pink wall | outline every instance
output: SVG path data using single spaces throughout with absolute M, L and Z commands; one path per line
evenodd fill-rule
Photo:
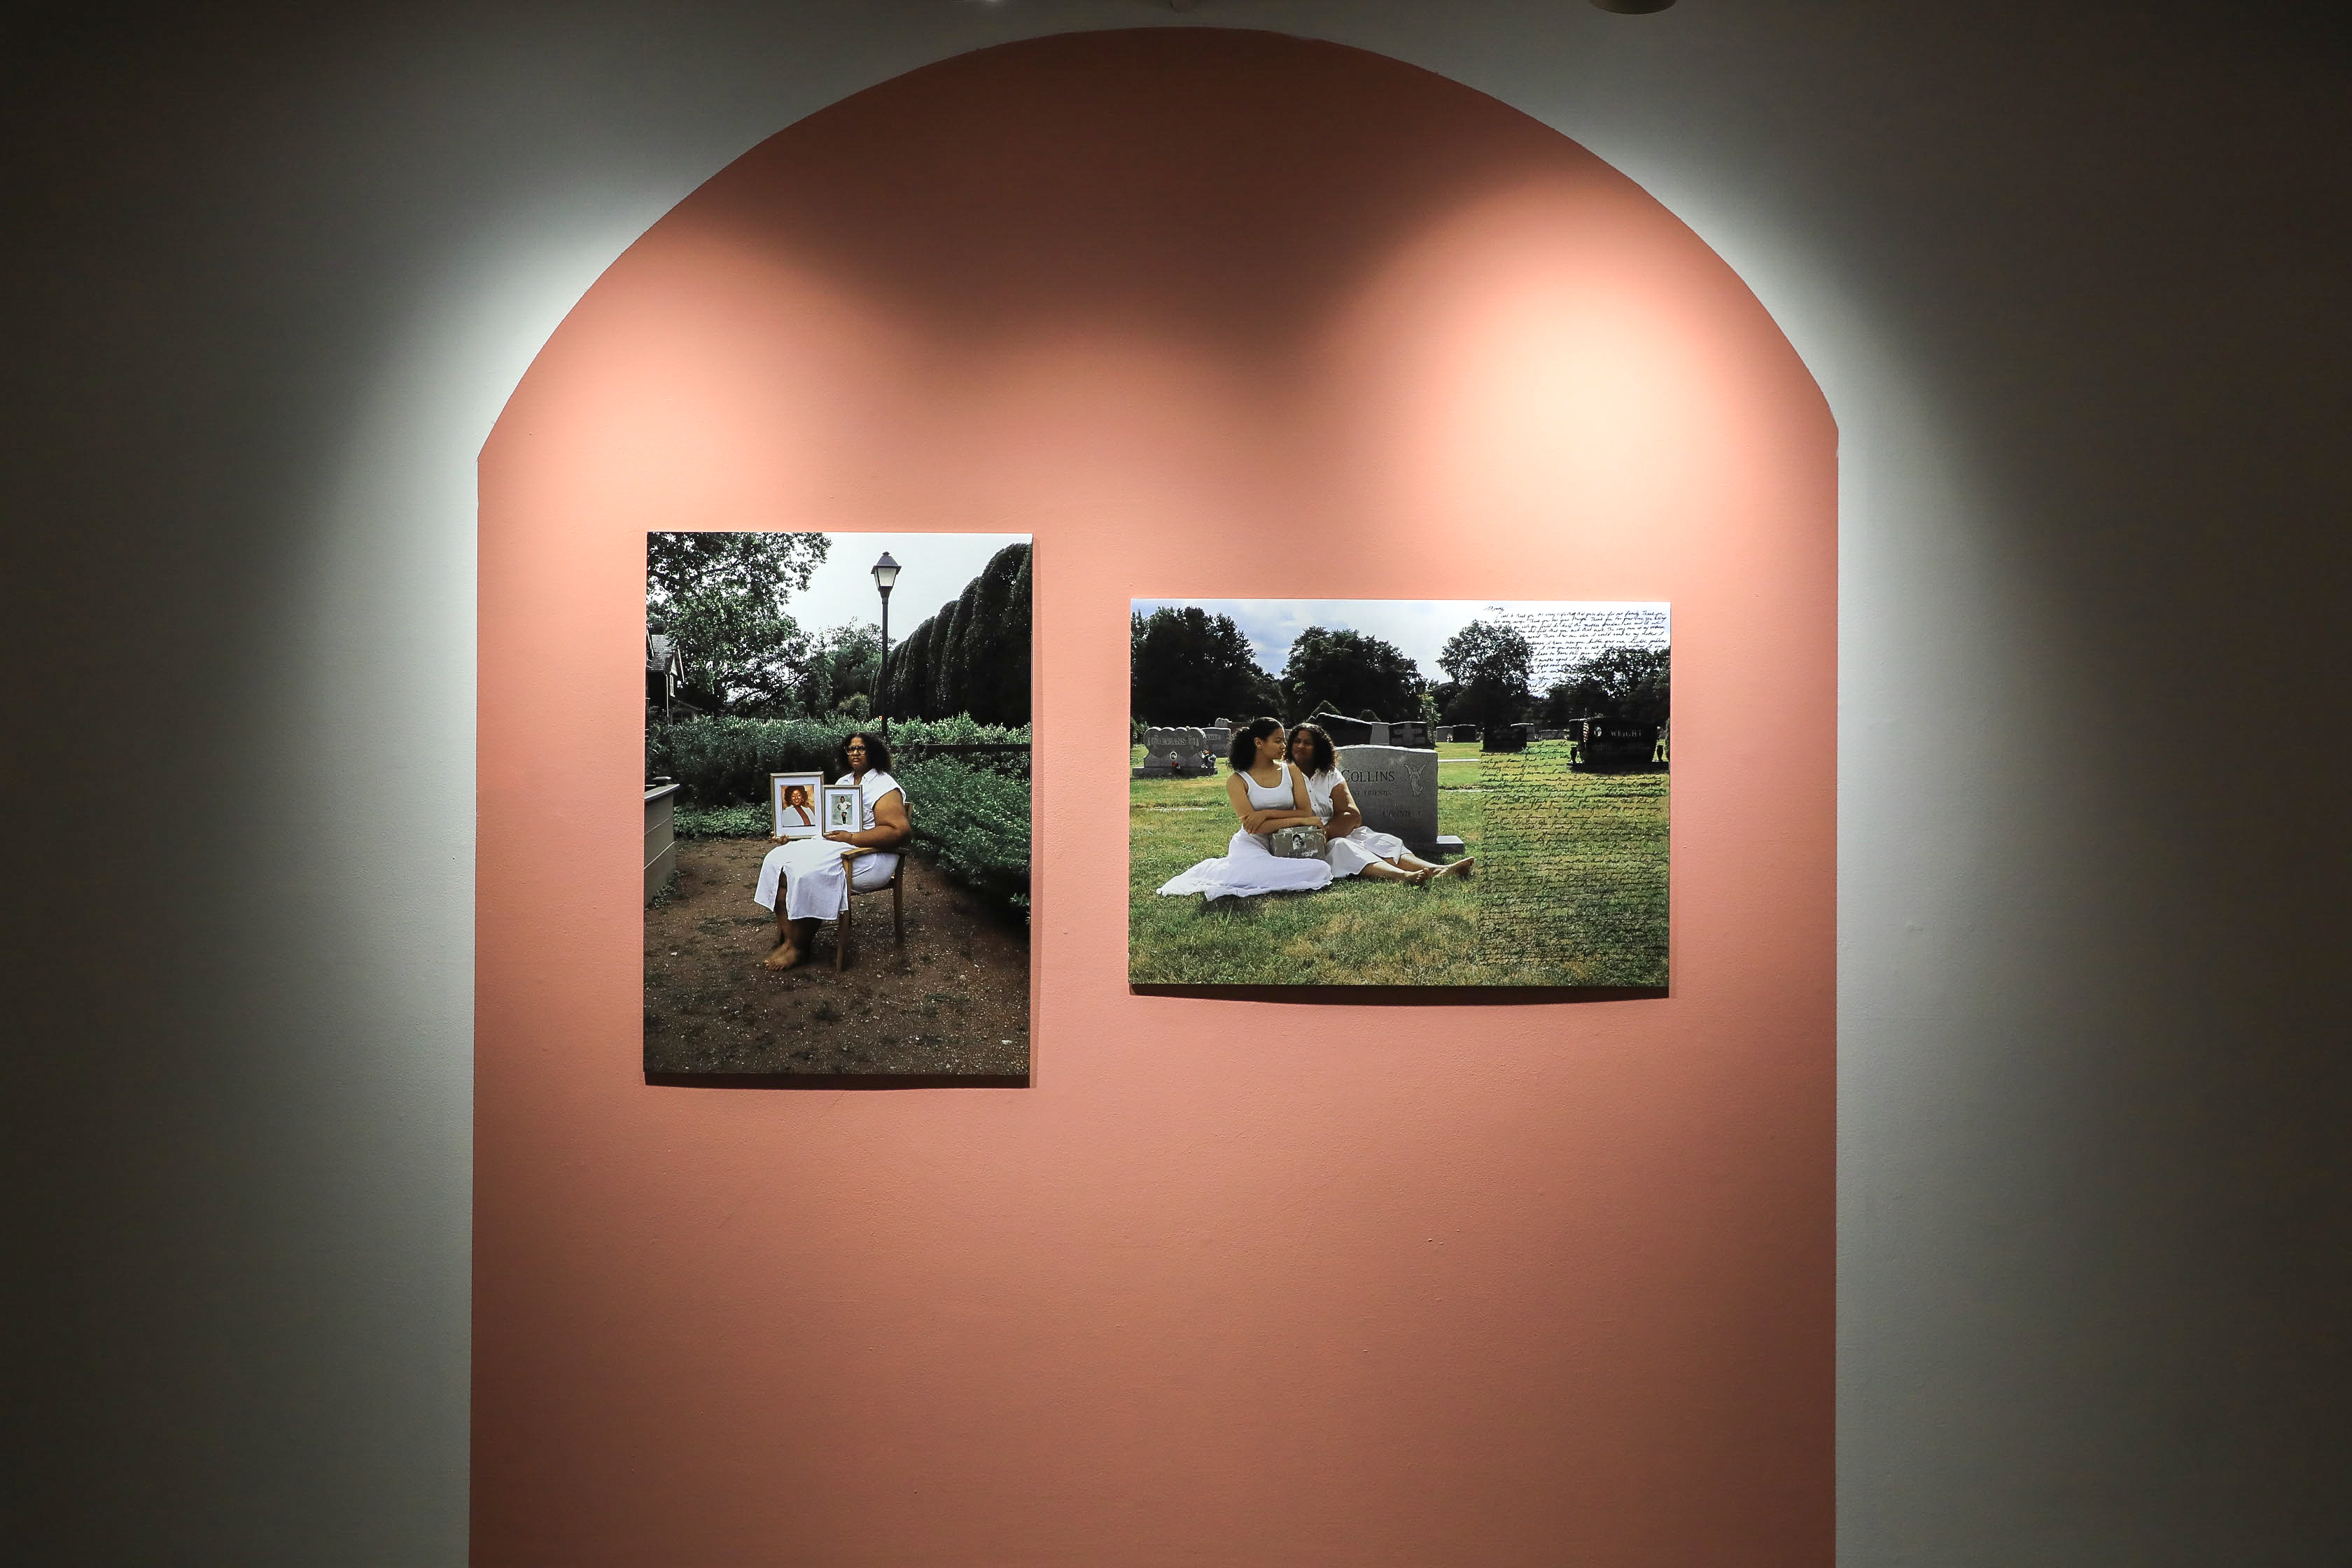
M 1739 280 L 1659 205 L 1580 148 L 1481 95 L 1391 60 L 1265 35 L 1184 30 L 1072 36 L 962 58 L 869 90 L 772 137 L 679 205 L 612 268 L 547 345 L 482 455 L 474 1533 L 481 1563 L 1827 1563 L 1832 1546 L 1834 427 L 1805 370 Z M 1126 602 L 1134 595 L 1671 599 L 1676 638 L 1674 994 L 1664 1001 L 1383 1009 L 1130 996 L 1124 984 Z M 1038 710 L 1035 1076 L 1030 1089 L 794 1093 L 646 1088 L 639 1068 L 638 671 L 644 531 L 720 526 L 1032 531 L 1037 542 Z

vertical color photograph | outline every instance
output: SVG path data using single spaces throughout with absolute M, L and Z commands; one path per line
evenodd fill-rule
M 1326 986 L 1587 988 L 1662 994 L 1668 982 L 1670 614 L 1665 603 L 1219 600 L 1150 600 L 1131 605 L 1129 983 L 1139 987 Z
M 1030 1033 L 1031 570 L 1029 537 L 999 533 L 653 532 L 646 536 L 644 1046 L 646 1076 L 668 1083 L 793 1078 L 1024 1080 Z

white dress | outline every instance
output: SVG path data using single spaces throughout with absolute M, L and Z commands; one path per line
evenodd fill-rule
M 758 906 L 773 910 L 776 907 L 780 882 L 783 884 L 786 919 L 837 919 L 846 903 L 849 885 L 840 858 L 848 846 L 820 837 L 793 839 L 772 849 L 762 862 L 753 898 Z M 879 770 L 869 770 L 860 778 L 846 774 L 835 781 L 837 785 L 857 784 L 863 796 L 860 832 L 876 827 L 875 804 L 895 791 L 905 800 L 904 789 L 893 776 Z M 898 852 L 876 851 L 855 860 L 855 886 L 861 890 L 886 885 L 900 862 Z
M 1375 861 L 1389 861 L 1404 852 L 1405 845 L 1400 837 L 1360 826 L 1344 837 L 1329 839 L 1328 856 L 1334 879 L 1354 876 Z M 1333 795 L 1341 776 L 1335 771 L 1328 770 L 1305 776 L 1312 810 L 1328 824 L 1335 813 Z
M 1233 834 L 1225 857 L 1202 860 L 1159 888 L 1161 895 L 1179 896 L 1200 893 L 1209 898 L 1250 896 L 1278 891 L 1307 891 L 1327 887 L 1332 879 L 1333 868 L 1322 858 L 1280 858 L 1271 854 L 1267 837 L 1238 829 Z M 1276 786 L 1262 786 L 1246 771 L 1241 773 L 1251 806 L 1261 811 L 1296 810 L 1289 767 L 1285 763 Z

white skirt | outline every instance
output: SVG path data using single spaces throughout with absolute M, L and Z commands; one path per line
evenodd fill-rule
M 844 873 L 841 858 L 845 845 L 816 837 L 792 840 L 772 848 L 763 860 L 753 897 L 755 903 L 772 911 L 777 906 L 780 881 L 783 884 L 786 919 L 838 919 L 846 902 L 849 883 Z M 855 887 L 864 891 L 887 883 L 900 858 L 894 852 L 874 852 L 856 860 Z
M 1403 853 L 1405 846 L 1399 837 L 1360 826 L 1342 837 L 1330 840 L 1328 846 L 1328 861 L 1334 879 L 1355 876 L 1370 864 L 1388 861 Z
M 1236 829 L 1230 841 L 1226 856 L 1200 862 L 1160 887 L 1160 895 L 1180 896 L 1199 893 L 1208 898 L 1251 896 L 1279 891 L 1306 891 L 1328 887 L 1333 877 L 1333 867 L 1322 858 L 1284 858 L 1271 855 L 1266 837 Z

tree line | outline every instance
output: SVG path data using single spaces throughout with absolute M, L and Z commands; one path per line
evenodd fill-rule
M 1671 705 L 1669 651 L 1621 647 L 1599 652 L 1540 694 L 1533 689 L 1534 654 L 1523 634 L 1504 622 L 1473 621 L 1450 637 L 1436 660 L 1446 679 L 1431 683 L 1406 655 L 1384 639 L 1352 630 L 1310 626 L 1294 641 L 1279 677 L 1260 667 L 1244 634 L 1228 616 L 1211 616 L 1197 606 L 1165 606 L 1131 615 L 1131 716 L 1148 725 L 1191 725 L 1269 714 L 1294 724 L 1322 710 L 1366 719 L 1497 727 L 1521 721 L 1559 728 L 1578 718 L 1602 718 L 1646 725 L 1665 724 Z
M 1018 542 L 1001 549 L 955 600 L 942 606 L 889 650 L 887 687 L 887 705 L 894 717 L 940 719 L 964 714 L 982 723 L 1020 725 L 1030 721 L 1032 595 L 1030 546 Z
M 684 701 L 692 712 L 751 718 L 865 721 L 887 706 L 891 716 L 942 720 L 965 713 L 982 724 L 1022 725 L 1029 721 L 1031 585 L 1028 545 L 1012 544 L 998 552 L 961 594 L 890 649 L 886 690 L 879 630 L 860 622 L 814 634 L 801 627 L 786 607 L 826 558 L 831 540 L 823 533 L 675 532 L 647 535 L 647 631 L 670 640 L 683 663 Z

